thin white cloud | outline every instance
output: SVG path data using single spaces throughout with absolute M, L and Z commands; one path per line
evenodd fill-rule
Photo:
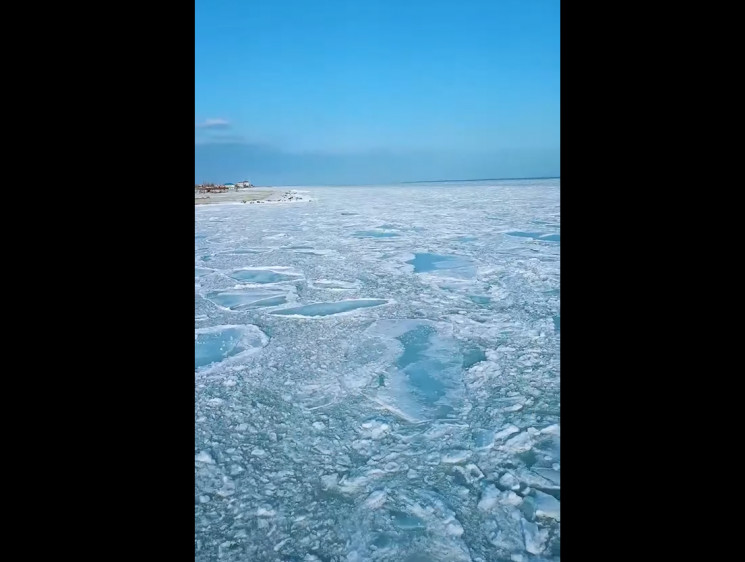
M 196 125 L 196 128 L 205 129 L 224 129 L 230 127 L 230 122 L 224 119 L 220 118 L 210 118 L 212 119 L 207 119 L 203 122 Z

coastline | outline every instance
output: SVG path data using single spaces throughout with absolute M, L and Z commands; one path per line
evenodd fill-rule
M 244 201 L 264 200 L 269 198 L 274 195 L 280 195 L 282 190 L 270 189 L 262 189 L 251 188 L 239 191 L 231 191 L 223 193 L 195 193 L 195 205 L 200 205 L 220 203 L 240 203 Z
M 226 203 L 236 204 L 247 203 L 271 203 L 309 201 L 307 197 L 295 190 L 268 188 L 259 189 L 255 188 L 243 189 L 245 190 L 206 194 L 200 193 L 195 193 L 195 205 L 221 204 Z

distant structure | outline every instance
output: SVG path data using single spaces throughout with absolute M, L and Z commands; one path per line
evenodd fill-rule
M 228 187 L 225 185 L 216 185 L 213 183 L 204 183 L 206 184 L 195 185 L 195 190 L 200 193 L 204 193 L 223 192 L 228 190 Z
M 249 180 L 245 180 L 237 183 L 229 182 L 224 184 L 216 185 L 213 183 L 207 183 L 195 185 L 195 191 L 201 193 L 224 192 L 230 190 L 236 190 L 242 188 L 250 188 L 254 187 Z

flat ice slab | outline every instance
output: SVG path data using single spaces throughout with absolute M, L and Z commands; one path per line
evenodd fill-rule
M 207 295 L 207 299 L 221 307 L 231 310 L 236 310 L 251 307 L 274 306 L 280 305 L 287 302 L 286 294 L 281 293 L 280 291 L 250 290 L 236 291 L 215 292 Z
M 389 302 L 383 299 L 353 299 L 334 302 L 323 302 L 273 311 L 272 314 L 276 315 L 317 317 L 333 315 L 349 312 L 357 309 L 381 306 Z
M 505 233 L 514 237 L 529 238 L 543 241 L 554 242 L 560 242 L 560 234 L 554 233 L 528 232 L 520 231 L 513 231 Z
M 195 330 L 195 370 L 199 370 L 222 362 L 230 358 L 245 357 L 261 350 L 268 342 L 268 337 L 257 327 L 253 325 L 223 325 Z
M 286 268 L 244 268 L 233 271 L 230 275 L 233 279 L 250 283 L 263 284 L 277 283 L 285 281 L 295 280 L 301 278 L 302 276 Z
M 395 361 L 380 375 L 371 395 L 382 407 L 406 420 L 413 422 L 454 417 L 463 405 L 463 377 L 464 365 L 472 365 L 483 357 L 474 350 L 468 350 L 468 357 L 464 355 L 458 344 L 447 332 L 447 326 L 428 321 L 410 320 L 379 320 L 369 328 L 365 333 L 381 343 L 379 348 L 372 340 L 362 343 L 365 349 L 379 349 L 378 354 L 395 357 Z
M 473 277 L 475 274 L 475 270 L 471 262 L 467 259 L 459 256 L 451 255 L 442 255 L 430 253 L 416 253 L 413 259 L 405 262 L 414 266 L 414 273 L 425 273 L 425 272 L 447 276 L 462 277 Z

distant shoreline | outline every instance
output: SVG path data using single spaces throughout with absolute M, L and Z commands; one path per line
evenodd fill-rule
M 494 181 L 510 181 L 533 180 L 544 180 L 555 179 L 560 180 L 560 176 L 547 176 L 543 177 L 519 177 L 497 178 L 461 179 L 420 180 L 412 181 L 384 182 L 365 183 L 361 184 L 345 183 L 296 184 L 284 184 L 281 186 L 255 186 L 251 189 L 275 189 L 305 187 L 358 187 L 387 186 L 421 184 L 434 183 L 445 183 L 460 182 L 464 183 L 471 182 Z
M 452 179 L 430 180 L 423 180 L 400 182 L 398 183 L 405 184 L 432 183 L 462 182 L 494 181 L 503 181 L 526 180 L 560 179 L 560 176 L 545 176 L 543 177 L 519 177 L 497 178 L 466 179 Z

